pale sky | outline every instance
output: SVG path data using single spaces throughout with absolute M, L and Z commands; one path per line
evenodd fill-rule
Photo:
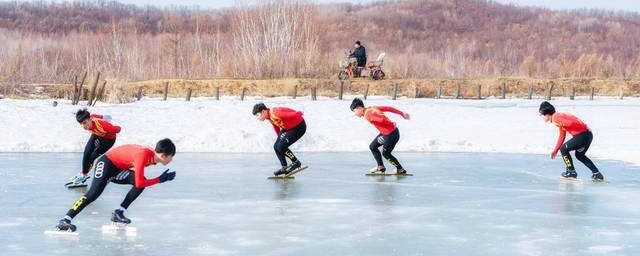
M 640 0 L 493 0 L 502 3 L 511 3 L 522 6 L 536 6 L 559 10 L 588 8 L 592 9 L 602 9 L 618 11 L 625 11 L 640 12 Z M 153 5 L 161 7 L 165 7 L 174 5 L 187 6 L 199 6 L 203 8 L 217 8 L 233 6 L 236 1 L 232 0 L 159 0 L 119 0 L 120 2 L 134 4 L 142 6 L 147 5 Z M 363 3 L 376 1 L 374 0 L 312 0 L 311 2 L 323 3 L 340 2 Z M 64 1 L 72 1 L 70 0 L 53 0 L 57 2 Z M 28 0 L 18 0 L 21 1 L 30 1 Z

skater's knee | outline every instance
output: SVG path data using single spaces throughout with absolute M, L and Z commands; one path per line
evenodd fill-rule
M 274 147 L 275 152 L 280 153 L 284 151 L 285 149 L 284 145 L 283 145 L 280 143 L 276 143 L 275 142 Z
M 562 155 L 566 155 L 569 154 L 569 151 L 567 147 L 563 145 L 560 149 L 560 151 Z
M 369 147 L 371 151 L 378 151 L 378 149 L 379 145 L 375 143 L 371 143 Z
M 586 156 L 587 155 L 583 152 L 579 152 L 577 151 L 575 152 L 575 156 L 578 160 L 582 161 L 588 159 Z

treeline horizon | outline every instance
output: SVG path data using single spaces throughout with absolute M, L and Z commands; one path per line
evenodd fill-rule
M 640 17 L 637 13 L 594 10 L 556 11 L 533 7 L 518 7 L 485 0 L 429 0 L 385 1 L 363 4 L 312 4 L 305 1 L 272 0 L 240 4 L 230 8 L 218 9 L 141 7 L 112 1 L 92 1 L 53 3 L 43 1 L 25 2 L 0 2 L 0 84 L 67 82 L 82 71 L 100 71 L 106 79 L 128 81 L 159 79 L 200 79 L 220 77 L 247 78 L 279 78 L 286 77 L 319 78 L 335 77 L 339 70 L 338 63 L 357 39 L 367 47 L 370 63 L 382 52 L 386 53 L 384 68 L 390 78 L 476 78 L 499 77 L 566 78 L 640 78 Z

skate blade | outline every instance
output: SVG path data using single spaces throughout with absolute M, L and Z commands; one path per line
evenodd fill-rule
M 396 173 L 367 173 L 364 175 L 369 176 L 413 176 L 413 174 L 409 173 L 398 174 Z
M 308 168 L 308 166 L 303 166 L 289 173 L 289 174 L 277 176 L 271 176 L 267 178 L 270 179 L 276 179 L 276 180 L 280 179 L 284 180 L 289 179 L 295 179 L 295 177 L 294 175 Z
M 136 236 L 137 234 L 137 228 L 135 227 L 128 226 L 128 224 L 120 223 L 110 223 L 112 224 L 107 224 L 102 226 L 101 229 L 103 234 L 114 234 L 120 232 L 124 232 L 128 236 Z
M 69 236 L 74 237 L 80 235 L 78 234 L 80 233 L 71 231 L 65 230 L 46 230 L 45 229 L 44 234 L 54 236 Z
M 560 181 L 573 182 L 578 183 L 582 183 L 582 180 L 577 178 L 570 178 L 560 177 Z
M 66 186 L 68 189 L 75 188 L 85 187 L 89 186 L 87 184 L 73 185 L 69 184 L 71 185 L 66 185 Z
M 604 180 L 600 181 L 592 181 L 593 184 L 607 184 L 610 182 L 607 180 Z

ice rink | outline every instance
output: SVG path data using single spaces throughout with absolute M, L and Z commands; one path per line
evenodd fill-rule
M 82 192 L 64 189 L 63 185 L 78 169 L 81 153 L 1 153 L 0 161 L 0 255 L 346 255 L 638 255 L 640 238 L 639 167 L 616 161 L 594 160 L 610 183 L 597 185 L 590 182 L 588 170 L 577 163 L 583 183 L 560 182 L 558 178 L 564 166 L 560 160 L 551 161 L 546 155 L 481 153 L 398 153 L 398 159 L 416 176 L 375 178 L 363 175 L 374 163 L 369 153 L 325 153 L 300 153 L 301 160 L 311 166 L 294 180 L 278 181 L 265 179 L 277 164 L 273 154 L 178 153 L 170 167 L 178 173 L 175 180 L 148 188 L 126 213 L 138 230 L 134 237 L 124 233 L 104 234 L 100 227 L 109 222 L 110 215 L 124 197 L 130 186 L 110 184 L 100 198 L 73 220 L 78 227 L 79 236 L 48 236 L 43 231 L 52 228 Z M 164 169 L 155 167 L 148 170 L 147 177 L 155 177 Z

